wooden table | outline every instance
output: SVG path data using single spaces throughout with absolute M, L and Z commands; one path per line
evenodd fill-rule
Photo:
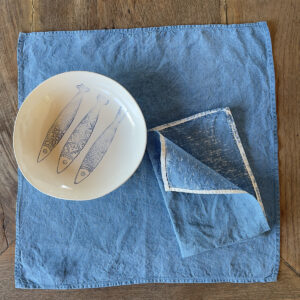
M 300 0 L 152 0 L 0 0 L 0 152 L 0 254 L 0 299 L 86 299 L 240 299 L 300 299 L 300 146 L 299 140 L 300 122 Z M 14 121 L 17 111 L 17 72 L 16 51 L 18 32 L 93 29 L 142 27 L 184 24 L 229 23 L 240 23 L 261 21 L 266 20 L 270 28 L 275 62 L 279 144 L 281 213 L 281 262 L 278 282 L 265 284 L 153 284 L 96 289 L 65 291 L 19 290 L 14 288 L 13 268 L 14 262 L 15 218 L 15 205 L 17 189 L 17 168 L 12 149 L 12 134 Z

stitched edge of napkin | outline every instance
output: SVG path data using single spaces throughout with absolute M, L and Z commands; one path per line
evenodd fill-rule
M 259 22 L 255 23 L 222 25 L 217 24 L 203 25 L 183 25 L 162 27 L 164 31 L 171 31 L 172 28 L 179 30 L 186 29 L 215 29 L 238 28 L 240 29 L 248 27 L 254 28 L 261 27 L 265 32 L 267 51 L 267 69 L 269 73 L 269 97 L 271 108 L 271 113 L 273 120 L 273 135 L 274 139 L 273 148 L 273 157 L 274 193 L 275 218 L 276 224 L 274 225 L 276 233 L 276 252 L 273 272 L 269 275 L 265 277 L 254 278 L 250 277 L 214 277 L 210 278 L 178 279 L 159 278 L 130 280 L 123 280 L 112 282 L 107 281 L 95 282 L 91 284 L 83 283 L 72 283 L 63 285 L 59 283 L 55 286 L 43 287 L 27 281 L 21 278 L 20 273 L 20 252 L 18 247 L 19 233 L 19 223 L 17 217 L 16 224 L 15 268 L 15 287 L 26 289 L 69 289 L 92 288 L 125 285 L 149 283 L 216 283 L 221 282 L 244 283 L 267 282 L 273 282 L 277 280 L 280 260 L 280 213 L 279 190 L 278 150 L 277 121 L 275 87 L 275 77 L 271 39 L 268 27 L 266 22 Z M 45 32 L 19 33 L 18 48 L 17 54 L 18 58 L 18 103 L 20 105 L 25 97 L 23 87 L 23 76 L 21 76 L 23 69 L 22 56 L 24 43 L 27 37 L 31 35 L 50 35 L 54 34 L 67 36 L 76 33 L 93 33 L 103 31 L 126 33 L 133 32 L 136 30 L 155 31 L 159 31 L 160 26 L 150 28 L 117 29 L 105 30 L 99 30 L 61 31 Z M 16 210 L 18 216 L 20 212 L 20 205 L 22 190 L 22 184 L 23 178 L 19 171 L 18 180 L 18 190 Z

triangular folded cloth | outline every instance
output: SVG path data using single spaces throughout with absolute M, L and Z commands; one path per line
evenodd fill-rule
M 270 229 L 265 214 L 258 186 L 252 172 L 240 139 L 231 113 L 229 108 L 207 111 L 190 117 L 154 128 L 149 132 L 147 149 L 169 213 L 182 256 L 186 257 L 216 248 L 240 242 L 262 234 Z

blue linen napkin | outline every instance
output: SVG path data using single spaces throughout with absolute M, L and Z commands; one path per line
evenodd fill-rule
M 236 129 L 230 110 L 226 108 L 201 113 L 194 116 L 155 128 L 155 133 L 149 135 L 148 144 L 148 151 L 168 209 L 183 258 L 209 250 L 231 244 L 260 235 L 270 229 L 266 219 L 260 193 Z
M 19 106 L 33 88 L 49 77 L 62 72 L 74 70 L 88 70 L 109 76 L 123 84 L 137 100 L 144 114 L 149 130 L 147 151 L 140 166 L 131 179 L 115 191 L 102 198 L 81 202 L 61 200 L 44 195 L 31 186 L 19 172 L 19 184 L 17 204 L 15 283 L 17 288 L 48 288 L 52 289 L 87 288 L 153 282 L 267 282 L 276 280 L 279 266 L 279 198 L 274 73 L 270 36 L 265 22 L 251 24 L 229 25 L 200 25 L 151 28 L 63 32 L 20 33 L 18 48 L 19 88 Z

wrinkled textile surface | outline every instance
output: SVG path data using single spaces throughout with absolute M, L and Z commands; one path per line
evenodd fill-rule
M 200 25 L 137 29 L 34 33 L 20 34 L 18 48 L 19 88 L 19 106 L 37 85 L 51 76 L 70 70 L 85 70 L 104 74 L 118 81 L 128 89 L 141 107 L 149 130 L 147 150 L 140 166 L 131 179 L 115 191 L 102 198 L 81 202 L 61 200 L 44 195 L 31 186 L 19 172 L 15 268 L 15 283 L 17 288 L 42 288 L 53 289 L 88 288 L 154 282 L 183 283 L 210 282 L 268 282 L 276 280 L 279 266 L 279 196 L 274 75 L 271 42 L 266 22 L 250 24 L 230 25 Z
M 257 184 L 249 167 L 230 110 L 226 108 L 206 112 L 157 128 L 156 133 L 149 133 L 148 144 L 148 152 L 154 168 L 179 244 L 182 256 L 186 257 L 255 237 L 269 230 L 262 203 L 260 194 L 257 190 Z

